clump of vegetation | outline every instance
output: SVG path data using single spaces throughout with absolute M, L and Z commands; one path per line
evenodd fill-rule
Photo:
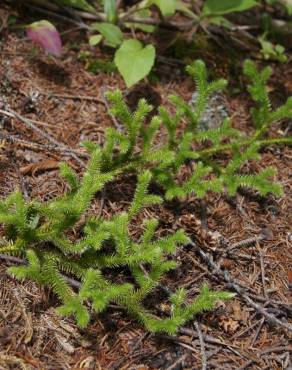
M 107 96 L 112 105 L 111 113 L 122 123 L 123 130 L 112 128 L 107 130 L 105 143 L 102 149 L 102 171 L 109 171 L 119 169 L 125 171 L 131 169 L 138 172 L 145 168 L 150 168 L 154 181 L 162 186 L 165 190 L 165 198 L 170 199 L 177 197 L 185 197 L 191 193 L 199 197 L 204 197 L 207 191 L 222 192 L 226 190 L 230 195 L 234 195 L 239 186 L 255 188 L 262 196 L 270 192 L 281 195 L 281 188 L 279 184 L 272 183 L 267 179 L 275 174 L 273 168 L 268 168 L 257 174 L 241 174 L 240 169 L 249 159 L 259 159 L 259 148 L 270 143 L 290 143 L 292 138 L 277 138 L 269 139 L 265 138 L 267 131 L 272 124 L 278 121 L 292 116 L 292 98 L 288 99 L 284 105 L 272 111 L 266 85 L 272 70 L 268 67 L 259 73 L 252 61 L 246 61 L 244 65 L 244 71 L 251 81 L 248 89 L 253 99 L 257 104 L 251 111 L 256 130 L 250 137 L 231 127 L 231 118 L 226 118 L 220 127 L 203 131 L 200 130 L 200 121 L 211 96 L 226 87 L 228 81 L 221 79 L 208 83 L 206 66 L 200 59 L 187 67 L 188 73 L 192 76 L 196 84 L 197 97 L 195 107 L 174 95 L 169 97 L 176 108 L 176 113 L 171 116 L 163 106 L 159 111 L 159 116 L 155 116 L 148 125 L 146 118 L 152 108 L 144 99 L 140 100 L 136 111 L 132 113 L 124 102 L 121 91 L 109 92 Z M 192 175 L 182 183 L 177 183 L 177 178 L 182 168 L 187 165 L 192 167 Z M 226 151 L 230 152 L 230 159 L 224 167 L 214 155 Z M 162 126 L 167 130 L 167 137 L 161 145 L 155 145 L 155 137 L 159 135 Z M 179 129 L 183 122 L 184 130 Z M 138 142 L 140 150 L 137 152 Z
M 198 27 L 202 26 L 202 30 L 206 30 L 211 25 L 221 26 L 227 31 L 237 27 L 228 17 L 232 13 L 247 11 L 256 7 L 262 7 L 264 16 L 264 2 L 257 0 L 205 0 L 194 6 L 189 2 L 183 2 L 179 0 L 148 0 L 136 1 L 130 5 L 111 0 L 93 2 L 82 0 L 54 0 L 50 2 L 46 0 L 39 1 L 25 0 L 28 6 L 34 2 L 49 9 L 55 9 L 61 11 L 65 8 L 72 7 L 69 13 L 74 15 L 77 20 L 85 14 L 77 10 L 85 11 L 88 18 L 95 21 L 87 24 L 82 21 L 73 21 L 81 29 L 86 30 L 89 39 L 89 43 L 93 48 L 101 44 L 115 50 L 113 64 L 122 76 L 128 89 L 149 75 L 155 63 L 156 57 L 156 46 L 151 43 L 144 44 L 145 35 L 153 33 L 162 28 L 180 33 L 188 33 L 194 26 Z M 28 25 L 28 36 L 34 41 L 40 45 L 48 52 L 56 56 L 61 56 L 61 43 L 57 31 L 53 25 L 45 19 Z M 287 60 L 284 47 L 278 43 L 274 45 L 266 38 L 273 27 L 267 26 L 267 22 L 262 22 L 266 24 L 263 34 L 256 39 L 256 43 L 260 44 L 262 48 L 262 53 L 265 59 L 273 59 L 283 62 Z M 290 14 L 292 9 L 289 0 L 268 0 L 271 5 L 280 4 Z M 125 34 L 129 31 L 138 31 L 135 38 L 128 38 Z M 180 23 L 174 22 L 173 18 L 179 13 L 184 20 Z M 93 70 L 101 69 L 105 66 L 100 63 L 95 64 L 91 63 Z M 144 33 L 144 37 L 140 37 L 140 33 Z M 249 34 L 249 39 L 253 37 Z
M 248 60 L 244 66 L 245 73 L 252 81 L 248 89 L 256 104 L 252 111 L 255 127 L 254 135 L 248 137 L 231 127 L 230 119 L 225 119 L 219 128 L 200 131 L 199 122 L 211 95 L 227 86 L 223 79 L 208 82 L 205 64 L 200 59 L 186 69 L 196 82 L 197 90 L 196 107 L 191 106 L 177 96 L 170 97 L 177 111 L 172 116 L 161 106 L 159 116 L 153 117 L 149 124 L 145 121 L 152 108 L 142 99 L 138 104 L 136 111 L 132 113 L 124 102 L 121 91 L 110 92 L 107 96 L 112 105 L 112 111 L 122 127 L 107 129 L 105 144 L 101 147 L 91 142 L 84 143 L 91 155 L 86 171 L 81 178 L 64 162 L 61 167 L 61 175 L 69 184 L 69 192 L 44 204 L 36 201 L 26 202 L 19 191 L 15 192 L 0 202 L 0 223 L 6 226 L 6 238 L 1 242 L 0 252 L 23 257 L 28 263 L 24 266 L 10 267 L 8 272 L 21 279 L 28 278 L 45 285 L 49 285 L 63 303 L 58 312 L 64 315 L 73 314 L 80 326 L 86 326 L 90 319 L 87 302 L 92 302 L 92 307 L 97 313 L 105 310 L 111 301 L 123 307 L 150 331 L 174 333 L 196 314 L 213 308 L 218 300 L 231 298 L 233 293 L 212 291 L 204 285 L 197 297 L 191 302 L 187 297 L 187 292 L 182 288 L 169 295 L 170 310 L 167 317 L 158 317 L 145 308 L 145 299 L 157 287 L 162 276 L 169 270 L 178 268 L 175 258 L 176 246 L 188 244 L 190 239 L 181 229 L 170 235 L 159 239 L 154 235 L 159 222 L 155 219 L 145 220 L 143 233 L 139 240 L 133 240 L 128 230 L 133 220 L 142 208 L 164 202 L 164 198 L 185 197 L 191 193 L 203 198 L 207 191 L 227 192 L 232 195 L 241 186 L 251 187 L 264 195 L 270 192 L 281 195 L 281 186 L 268 180 L 274 173 L 274 169 L 268 168 L 259 173 L 240 174 L 240 169 L 246 161 L 258 158 L 260 147 L 271 143 L 291 143 L 291 138 L 267 139 L 265 136 L 271 124 L 287 117 L 292 117 L 292 98 L 276 110 L 272 110 L 267 92 L 266 83 L 271 71 L 268 67 L 259 73 L 253 63 Z M 97 192 L 101 191 L 105 185 L 121 174 L 134 171 L 138 173 L 136 191 L 128 211 L 116 214 L 109 219 L 101 217 L 88 216 L 88 210 Z M 85 214 L 87 218 L 79 239 L 73 241 L 68 234 Z M 110 272 L 118 268 L 128 273 L 127 282 L 114 282 Z M 186 164 L 192 168 L 192 175 L 182 183 L 177 182 L 178 174 Z M 166 191 L 162 197 L 148 192 L 150 182 L 158 183 Z M 81 283 L 77 293 L 73 290 L 67 276 L 73 276 Z M 167 132 L 164 142 L 156 145 L 155 138 L 161 131 L 162 126 Z M 229 161 L 224 165 L 216 158 L 216 154 L 229 153 Z

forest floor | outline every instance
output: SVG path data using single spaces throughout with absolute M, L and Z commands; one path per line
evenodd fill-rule
M 131 369 L 135 370 L 166 369 L 171 370 L 204 368 L 215 369 L 292 369 L 292 353 L 291 334 L 284 325 L 292 323 L 291 277 L 292 263 L 291 240 L 292 178 L 292 149 L 286 146 L 265 148 L 262 152 L 261 162 L 249 164 L 258 170 L 272 165 L 278 170 L 275 180 L 283 184 L 284 194 L 281 198 L 261 197 L 251 191 L 240 191 L 234 198 L 210 193 L 203 203 L 191 196 L 185 204 L 179 206 L 171 204 L 143 211 L 137 222 L 137 231 L 144 217 L 155 216 L 160 220 L 161 233 L 182 227 L 194 237 L 202 250 L 212 256 L 216 265 L 231 275 L 229 282 L 194 250 L 181 249 L 177 254 L 181 267 L 167 276 L 164 281 L 170 288 L 185 287 L 194 295 L 205 281 L 214 289 L 233 290 L 240 285 L 240 293 L 231 301 L 219 304 L 213 312 L 201 315 L 182 329 L 177 336 L 151 335 L 121 311 L 111 308 L 93 319 L 87 330 L 80 330 L 71 318 L 59 318 L 53 310 L 59 303 L 49 290 L 29 281 L 20 282 L 7 275 L 6 270 L 10 262 L 0 260 L 0 369 Z M 173 59 L 164 59 L 156 65 L 155 72 L 158 77 L 152 84 L 142 83 L 130 91 L 125 90 L 123 81 L 117 73 L 108 74 L 103 72 L 95 74 L 85 70 L 83 63 L 79 60 L 80 50 L 91 50 L 77 30 L 63 34 L 64 54 L 62 61 L 51 60 L 42 53 L 34 53 L 32 43 L 26 39 L 23 32 L 3 30 L 0 41 L 0 133 L 16 138 L 14 143 L 3 141 L 0 157 L 0 196 L 4 197 L 16 188 L 20 188 L 28 199 L 36 198 L 44 201 L 63 193 L 66 187 L 58 175 L 59 161 L 68 161 L 80 174 L 85 169 L 73 159 L 47 146 L 51 143 L 45 138 L 47 133 L 60 143 L 64 143 L 82 154 L 80 143 L 86 138 L 102 144 L 105 128 L 113 125 L 102 92 L 118 87 L 123 90 L 130 104 L 134 106 L 138 98 L 143 96 L 155 105 L 162 104 L 169 106 L 167 98 L 173 91 L 189 101 L 194 91 L 193 82 Z M 210 52 L 195 50 L 193 57 L 203 58 L 214 76 L 227 77 L 231 82 L 233 93 L 226 96 L 226 103 L 232 117 L 234 126 L 247 132 L 252 129 L 249 112 L 251 100 L 243 89 L 236 89 L 241 83 L 232 61 L 228 62 L 224 51 Z M 127 208 L 132 198 L 135 187 L 135 177 L 127 176 L 116 181 L 107 188 L 106 194 L 96 194 L 96 208 L 101 207 L 103 215 L 108 216 Z M 274 105 L 282 102 L 292 93 L 292 66 L 288 64 L 274 64 L 274 73 L 269 85 Z M 291 134 L 291 122 L 285 122 L 272 129 L 283 135 Z M 40 131 L 29 128 L 24 119 L 29 119 Z M 18 114 L 18 118 L 5 112 L 7 106 Z M 3 8 L 0 13 L 3 20 L 11 10 Z M 102 54 L 98 47 L 94 55 L 99 58 Z

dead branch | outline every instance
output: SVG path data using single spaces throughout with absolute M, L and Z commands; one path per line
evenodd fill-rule
M 198 252 L 201 257 L 208 266 L 212 269 L 212 273 L 221 279 L 223 279 L 226 284 L 240 296 L 244 299 L 246 303 L 252 307 L 262 315 L 263 315 L 268 322 L 273 325 L 282 327 L 292 333 L 292 325 L 288 323 L 283 322 L 277 318 L 272 314 L 268 313 L 264 308 L 252 300 L 243 288 L 239 286 L 237 282 L 230 275 L 228 271 L 223 271 L 220 266 L 215 263 L 212 256 L 206 253 L 194 242 L 190 242 L 189 245 L 197 252 Z

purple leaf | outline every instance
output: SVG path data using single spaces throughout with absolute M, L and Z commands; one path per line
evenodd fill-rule
M 62 52 L 62 44 L 59 32 L 57 30 L 53 24 L 46 20 L 40 20 L 42 21 L 35 22 L 31 24 L 27 27 L 27 36 L 33 41 L 39 45 L 49 53 L 57 57 L 60 57 Z

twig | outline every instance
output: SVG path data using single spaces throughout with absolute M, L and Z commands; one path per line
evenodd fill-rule
M 262 318 L 258 327 L 254 336 L 250 345 L 250 347 L 254 347 L 253 346 L 257 339 L 263 326 L 265 319 L 266 318 Z
M 263 355 L 273 352 L 292 351 L 292 346 L 282 346 L 277 347 L 273 347 L 265 349 L 257 353 L 257 355 L 259 358 Z M 244 364 L 240 367 L 239 366 L 238 370 L 244 370 L 255 362 L 257 361 L 255 360 L 250 360 Z
M 226 348 L 232 352 L 236 353 L 238 356 L 248 359 L 251 358 L 241 351 L 240 347 L 237 346 L 223 341 L 213 337 L 209 335 L 206 335 L 202 333 L 203 338 L 205 343 L 207 343 L 221 346 Z M 199 339 L 198 333 L 192 329 L 186 328 L 185 329 L 184 327 L 179 329 L 179 333 L 190 336 L 192 338 Z M 176 342 L 177 342 L 178 338 L 181 342 L 181 339 L 179 338 L 168 336 L 163 336 L 159 335 L 162 337 L 167 338 Z
M 174 66 L 180 66 L 185 67 L 187 63 L 179 59 L 175 58 L 167 57 L 159 55 L 157 55 L 156 60 L 167 65 Z
M 5 260 L 8 262 L 10 262 L 20 264 L 26 264 L 26 261 L 20 258 L 16 257 L 3 254 L 0 254 L 0 259 Z
M 205 342 L 216 345 L 221 345 L 221 346 L 229 348 L 229 347 L 236 348 L 238 349 L 239 347 L 223 341 L 216 338 L 212 336 L 208 335 L 202 333 L 203 338 L 204 342 Z M 183 327 L 178 330 L 180 334 L 189 336 L 196 339 L 199 339 L 198 333 L 197 332 L 193 330 L 188 328 Z
M 27 261 L 23 259 L 16 257 L 4 254 L 0 254 L 0 260 L 4 260 L 15 264 L 26 265 L 27 263 Z M 62 275 L 62 276 L 66 282 L 76 289 L 80 289 L 81 286 L 81 282 L 71 278 L 64 275 Z
M 250 331 L 252 329 L 260 323 L 264 321 L 264 318 L 261 318 L 261 319 L 257 321 L 252 324 L 247 328 L 238 333 L 234 334 L 231 339 L 235 339 L 239 338 Z
M 41 136 L 46 139 L 52 144 L 57 147 L 59 147 L 64 151 L 65 149 L 67 153 L 71 155 L 71 157 L 75 159 L 80 165 L 85 166 L 85 163 L 75 154 L 74 150 L 62 143 L 60 143 L 50 135 L 47 133 L 43 131 L 32 122 L 28 119 L 22 116 L 16 112 L 9 108 L 7 109 L 9 110 L 4 110 L 0 109 L 0 113 L 10 117 L 15 118 L 19 120 L 25 124 L 28 127 L 36 132 Z
M 207 361 L 205 349 L 205 345 L 203 336 L 198 322 L 196 320 L 194 324 L 198 333 L 199 340 L 201 349 L 201 354 L 202 366 L 202 370 L 207 370 Z
M 82 100 L 92 101 L 97 102 L 103 104 L 105 104 L 104 100 L 97 97 L 91 96 L 75 95 L 65 94 L 61 94 L 50 92 L 40 92 L 41 95 L 44 95 L 50 97 L 55 97 L 63 99 Z
M 264 295 L 265 298 L 268 299 L 268 295 L 265 281 L 266 277 L 265 276 L 265 267 L 264 263 L 263 254 L 257 242 L 257 248 L 259 252 L 260 261 L 261 273 L 261 277 L 263 289 Z
M 69 17 L 62 15 L 61 15 L 54 11 L 47 10 L 37 6 L 33 6 L 28 4 L 25 4 L 32 9 L 37 11 L 38 12 L 52 17 L 60 20 L 64 22 L 67 22 L 75 25 L 81 28 L 82 29 L 90 30 L 90 28 L 87 24 L 83 22 L 77 21 Z
M 148 25 L 151 25 L 170 30 L 183 31 L 187 31 L 191 29 L 192 27 L 198 23 L 198 20 L 196 19 L 193 20 L 188 22 L 183 22 L 179 23 L 175 22 L 169 22 L 164 20 L 160 20 L 151 18 L 146 18 L 130 17 L 126 19 L 124 19 L 124 22 L 129 23 L 136 23 Z
M 283 309 L 282 313 L 284 311 L 288 313 L 288 315 L 292 315 L 292 309 L 289 304 L 278 300 L 266 299 L 266 298 L 259 295 L 254 294 L 252 289 L 248 287 L 243 287 L 239 282 L 235 282 L 241 289 L 250 291 L 249 296 L 253 298 L 255 300 L 262 303 L 266 306 L 266 305 L 274 307 L 279 309 L 279 305 Z M 203 271 L 211 278 L 215 278 L 219 280 L 220 281 L 221 280 L 220 276 L 215 276 L 202 264 L 197 261 L 196 260 L 191 254 L 188 254 L 188 258 L 191 259 L 194 264 Z M 234 258 L 234 259 L 243 257 L 247 259 L 251 259 L 251 256 L 239 255 L 235 257 L 231 255 L 230 258 Z
M 171 370 L 176 369 L 178 365 L 183 364 L 183 363 L 185 360 L 187 356 L 187 354 L 184 354 L 178 358 L 172 365 L 166 368 L 166 370 Z
M 265 317 L 268 322 L 274 325 L 279 326 L 291 332 L 292 332 L 292 325 L 288 323 L 283 322 L 277 318 L 272 314 L 268 313 L 263 307 L 253 301 L 244 290 L 244 289 L 240 287 L 230 275 L 228 271 L 223 271 L 220 266 L 219 266 L 214 262 L 213 257 L 204 252 L 198 245 L 193 242 L 188 243 L 193 249 L 197 251 L 201 257 L 212 269 L 212 273 L 224 280 L 226 284 L 244 299 L 245 301 L 262 315 Z
M 146 18 L 142 18 L 129 16 L 119 20 L 119 25 L 123 26 L 127 23 L 137 23 L 156 26 L 162 28 L 179 31 L 187 31 L 191 29 L 195 25 L 199 23 L 199 19 L 193 19 L 187 22 L 172 22 L 161 19 Z M 30 8 L 35 10 L 39 12 L 50 16 L 75 25 L 86 30 L 92 29 L 84 22 L 73 19 L 68 16 L 61 15 L 56 11 L 61 11 L 61 8 L 55 11 L 44 9 L 40 7 L 27 4 Z M 96 13 L 95 14 L 87 12 L 81 11 L 72 10 L 70 13 L 76 17 L 94 21 L 105 22 L 106 18 L 104 14 Z
M 87 153 L 81 153 L 76 150 L 72 149 L 69 150 L 64 148 L 64 149 L 59 147 L 59 146 L 44 144 L 40 144 L 35 142 L 24 140 L 12 135 L 7 135 L 0 133 L 0 140 L 4 140 L 12 144 L 17 144 L 23 147 L 25 147 L 33 150 L 34 149 L 50 151 L 55 151 L 60 152 L 65 154 L 69 154 L 73 151 L 74 152 L 78 155 L 85 158 L 89 158 Z
M 266 238 L 262 235 L 259 235 L 259 236 L 248 238 L 235 243 L 231 245 L 225 249 L 225 253 L 229 253 L 237 249 L 243 248 L 248 246 L 253 245 L 260 241 L 264 240 Z

